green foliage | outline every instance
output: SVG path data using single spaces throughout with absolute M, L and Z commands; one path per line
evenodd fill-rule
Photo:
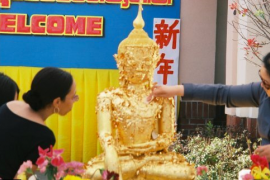
M 57 174 L 57 167 L 52 166 L 54 165 L 49 164 L 46 170 L 45 174 L 49 180 L 53 180 L 57 179 L 55 178 L 55 174 Z
M 212 123 L 210 122 L 212 121 L 208 121 L 207 125 L 206 123 L 205 131 L 206 137 L 212 137 L 213 135 L 213 131 L 214 127 Z
M 209 170 L 207 174 L 210 179 L 221 179 L 225 178 L 230 179 L 237 179 L 237 175 L 240 170 L 244 168 L 248 168 L 251 166 L 251 162 L 248 149 L 244 149 L 241 147 L 236 148 L 236 140 L 231 138 L 228 134 L 223 138 L 217 138 L 217 137 L 209 139 L 204 137 L 191 137 L 187 146 L 190 152 L 185 155 L 188 162 L 193 163 L 197 166 L 203 165 L 208 166 Z
M 226 129 L 228 133 L 224 133 L 223 137 L 216 137 L 216 136 L 213 124 L 210 121 L 203 130 L 198 131 L 199 134 L 193 135 L 182 141 L 182 134 L 178 132 L 175 143 L 171 146 L 171 150 L 183 154 L 188 162 L 194 163 L 196 167 L 201 166 L 207 166 L 208 168 L 207 176 L 198 176 L 197 180 L 207 179 L 216 180 L 226 180 L 237 179 L 238 173 L 241 170 L 245 168 L 250 168 L 252 164 L 250 157 L 251 148 L 256 149 L 257 144 L 253 142 L 253 146 L 251 147 L 251 142 L 247 139 L 248 134 L 246 130 L 241 129 L 242 132 L 236 132 L 232 133 Z

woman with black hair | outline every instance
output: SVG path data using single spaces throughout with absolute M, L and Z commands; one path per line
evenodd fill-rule
M 76 85 L 70 73 L 57 68 L 48 67 L 39 71 L 34 78 L 31 85 L 31 89 L 22 96 L 25 102 L 19 101 L 13 101 L 3 105 L 0 109 L 0 177 L 4 179 L 10 179 L 14 178 L 21 164 L 27 160 L 31 160 L 34 164 L 39 156 L 38 151 L 38 145 L 44 149 L 54 145 L 55 143 L 55 137 L 53 133 L 45 124 L 45 120 L 54 113 L 58 113 L 60 115 L 65 115 L 72 109 L 73 103 L 77 101 L 78 97 L 76 94 Z
M 16 83 L 16 82 L 6 75 L 2 73 L 0 73 L 0 106 L 8 102 L 13 100 L 17 100 L 18 99 L 19 91 L 20 91 Z
M 258 129 L 259 133 L 262 138 L 262 142 L 260 146 L 254 151 L 261 156 L 265 156 L 270 163 L 270 52 L 263 58 L 263 65 L 258 72 L 261 82 L 256 82 L 244 85 L 239 85 L 233 86 L 217 84 L 187 84 L 172 86 L 154 86 L 152 93 L 148 98 L 149 102 L 153 97 L 171 97 L 176 95 L 181 96 L 183 100 L 195 100 L 214 105 L 225 105 L 228 107 L 258 107 L 259 111 L 257 121 L 258 119 Z

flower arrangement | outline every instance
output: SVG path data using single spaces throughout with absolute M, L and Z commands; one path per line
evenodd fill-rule
M 270 174 L 269 165 L 267 160 L 266 157 L 262 157 L 258 155 L 255 154 L 251 155 L 252 165 L 250 169 L 251 170 L 250 173 L 246 174 L 241 177 L 242 179 L 243 180 L 270 180 Z
M 39 154 L 39 158 L 37 159 L 36 163 L 38 166 L 38 168 L 41 173 L 45 173 L 48 179 L 53 180 L 57 180 L 68 179 L 68 180 L 72 179 L 77 180 L 78 178 L 81 179 L 79 176 L 81 176 L 84 172 L 84 164 L 79 162 L 73 162 L 65 163 L 61 155 L 64 151 L 62 149 L 58 150 L 54 150 L 51 145 L 51 147 L 46 149 L 42 149 L 41 147 L 38 147 Z M 28 160 L 21 165 L 19 171 L 18 169 L 18 174 L 20 174 L 25 173 L 30 175 L 33 174 L 32 167 L 32 162 Z
M 36 163 L 41 173 L 45 173 L 48 179 L 54 179 L 58 180 L 62 178 L 64 175 L 64 168 L 65 164 L 63 159 L 60 155 L 64 152 L 63 151 L 62 149 L 58 150 L 53 150 L 52 146 L 51 146 L 49 151 L 49 148 L 43 150 L 41 147 L 38 147 L 40 157 L 37 159 Z

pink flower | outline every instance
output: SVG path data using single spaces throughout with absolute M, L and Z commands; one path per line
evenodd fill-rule
M 254 180 L 253 176 L 250 174 L 246 174 L 241 177 L 242 179 L 243 180 Z
M 201 176 L 202 175 L 207 172 L 208 172 L 208 168 L 205 166 L 198 166 L 197 169 L 197 175 Z
M 60 150 L 53 150 L 53 156 L 59 156 L 63 153 L 63 149 L 58 149 Z
M 115 173 L 116 172 L 111 172 L 107 170 L 103 170 L 102 175 L 102 179 L 105 180 L 112 180 L 110 179 L 115 180 L 119 180 L 119 174 Z
M 77 175 L 82 174 L 86 171 L 83 169 L 75 169 L 74 171 L 74 175 Z
M 37 166 L 38 164 L 38 168 L 39 168 L 41 173 L 42 173 L 46 171 L 46 168 L 49 162 L 48 161 L 45 157 L 39 157 L 37 161 L 36 162 Z
M 46 171 L 46 166 L 42 166 L 44 167 L 40 167 L 39 170 L 42 174 L 43 173 Z
M 20 174 L 24 172 L 29 168 L 32 169 L 32 162 L 29 160 L 25 161 L 27 162 L 23 162 L 23 163 L 20 167 L 18 171 L 18 174 Z
M 102 175 L 102 179 L 105 180 L 107 179 L 109 175 L 109 171 L 105 170 L 106 171 L 103 171 Z
M 58 180 L 59 180 L 65 175 L 64 171 L 58 171 L 56 175 L 55 174 L 55 179 Z
M 74 162 L 65 163 L 65 172 L 70 175 L 76 175 L 83 174 L 84 172 L 84 165 L 83 163 L 72 161 Z
M 73 161 L 69 163 L 65 163 L 67 164 L 67 166 L 74 168 L 83 168 L 84 164 L 80 162 Z
M 66 168 L 66 163 L 65 163 L 61 164 L 61 165 L 57 167 L 58 171 L 66 171 L 67 167 Z

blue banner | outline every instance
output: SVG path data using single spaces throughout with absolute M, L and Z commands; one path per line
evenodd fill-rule
M 102 36 L 75 36 L 55 35 L 11 34 L 2 34 L 0 26 L 0 66 L 18 66 L 41 67 L 51 66 L 65 68 L 79 68 L 102 69 L 117 69 L 113 55 L 117 53 L 118 46 L 121 41 L 126 38 L 133 28 L 132 24 L 137 14 L 138 9 L 138 5 L 132 3 L 128 9 L 121 8 L 120 4 L 96 3 L 66 3 L 52 2 L 12 1 L 10 8 L 0 9 L 0 15 L 7 14 L 23 14 L 27 15 L 27 19 L 26 25 L 30 25 L 32 21 L 31 17 L 35 15 L 56 16 L 54 15 L 65 16 L 72 16 L 103 17 L 103 31 Z M 180 18 L 180 0 L 174 0 L 171 5 L 143 5 L 143 17 L 146 24 L 144 28 L 151 38 L 153 33 L 153 22 L 154 18 Z M 12 17 L 8 19 L 0 18 L 0 25 L 10 29 L 14 28 L 12 24 L 18 23 L 18 15 L 16 19 L 12 19 Z M 45 25 L 41 23 L 40 25 Z

